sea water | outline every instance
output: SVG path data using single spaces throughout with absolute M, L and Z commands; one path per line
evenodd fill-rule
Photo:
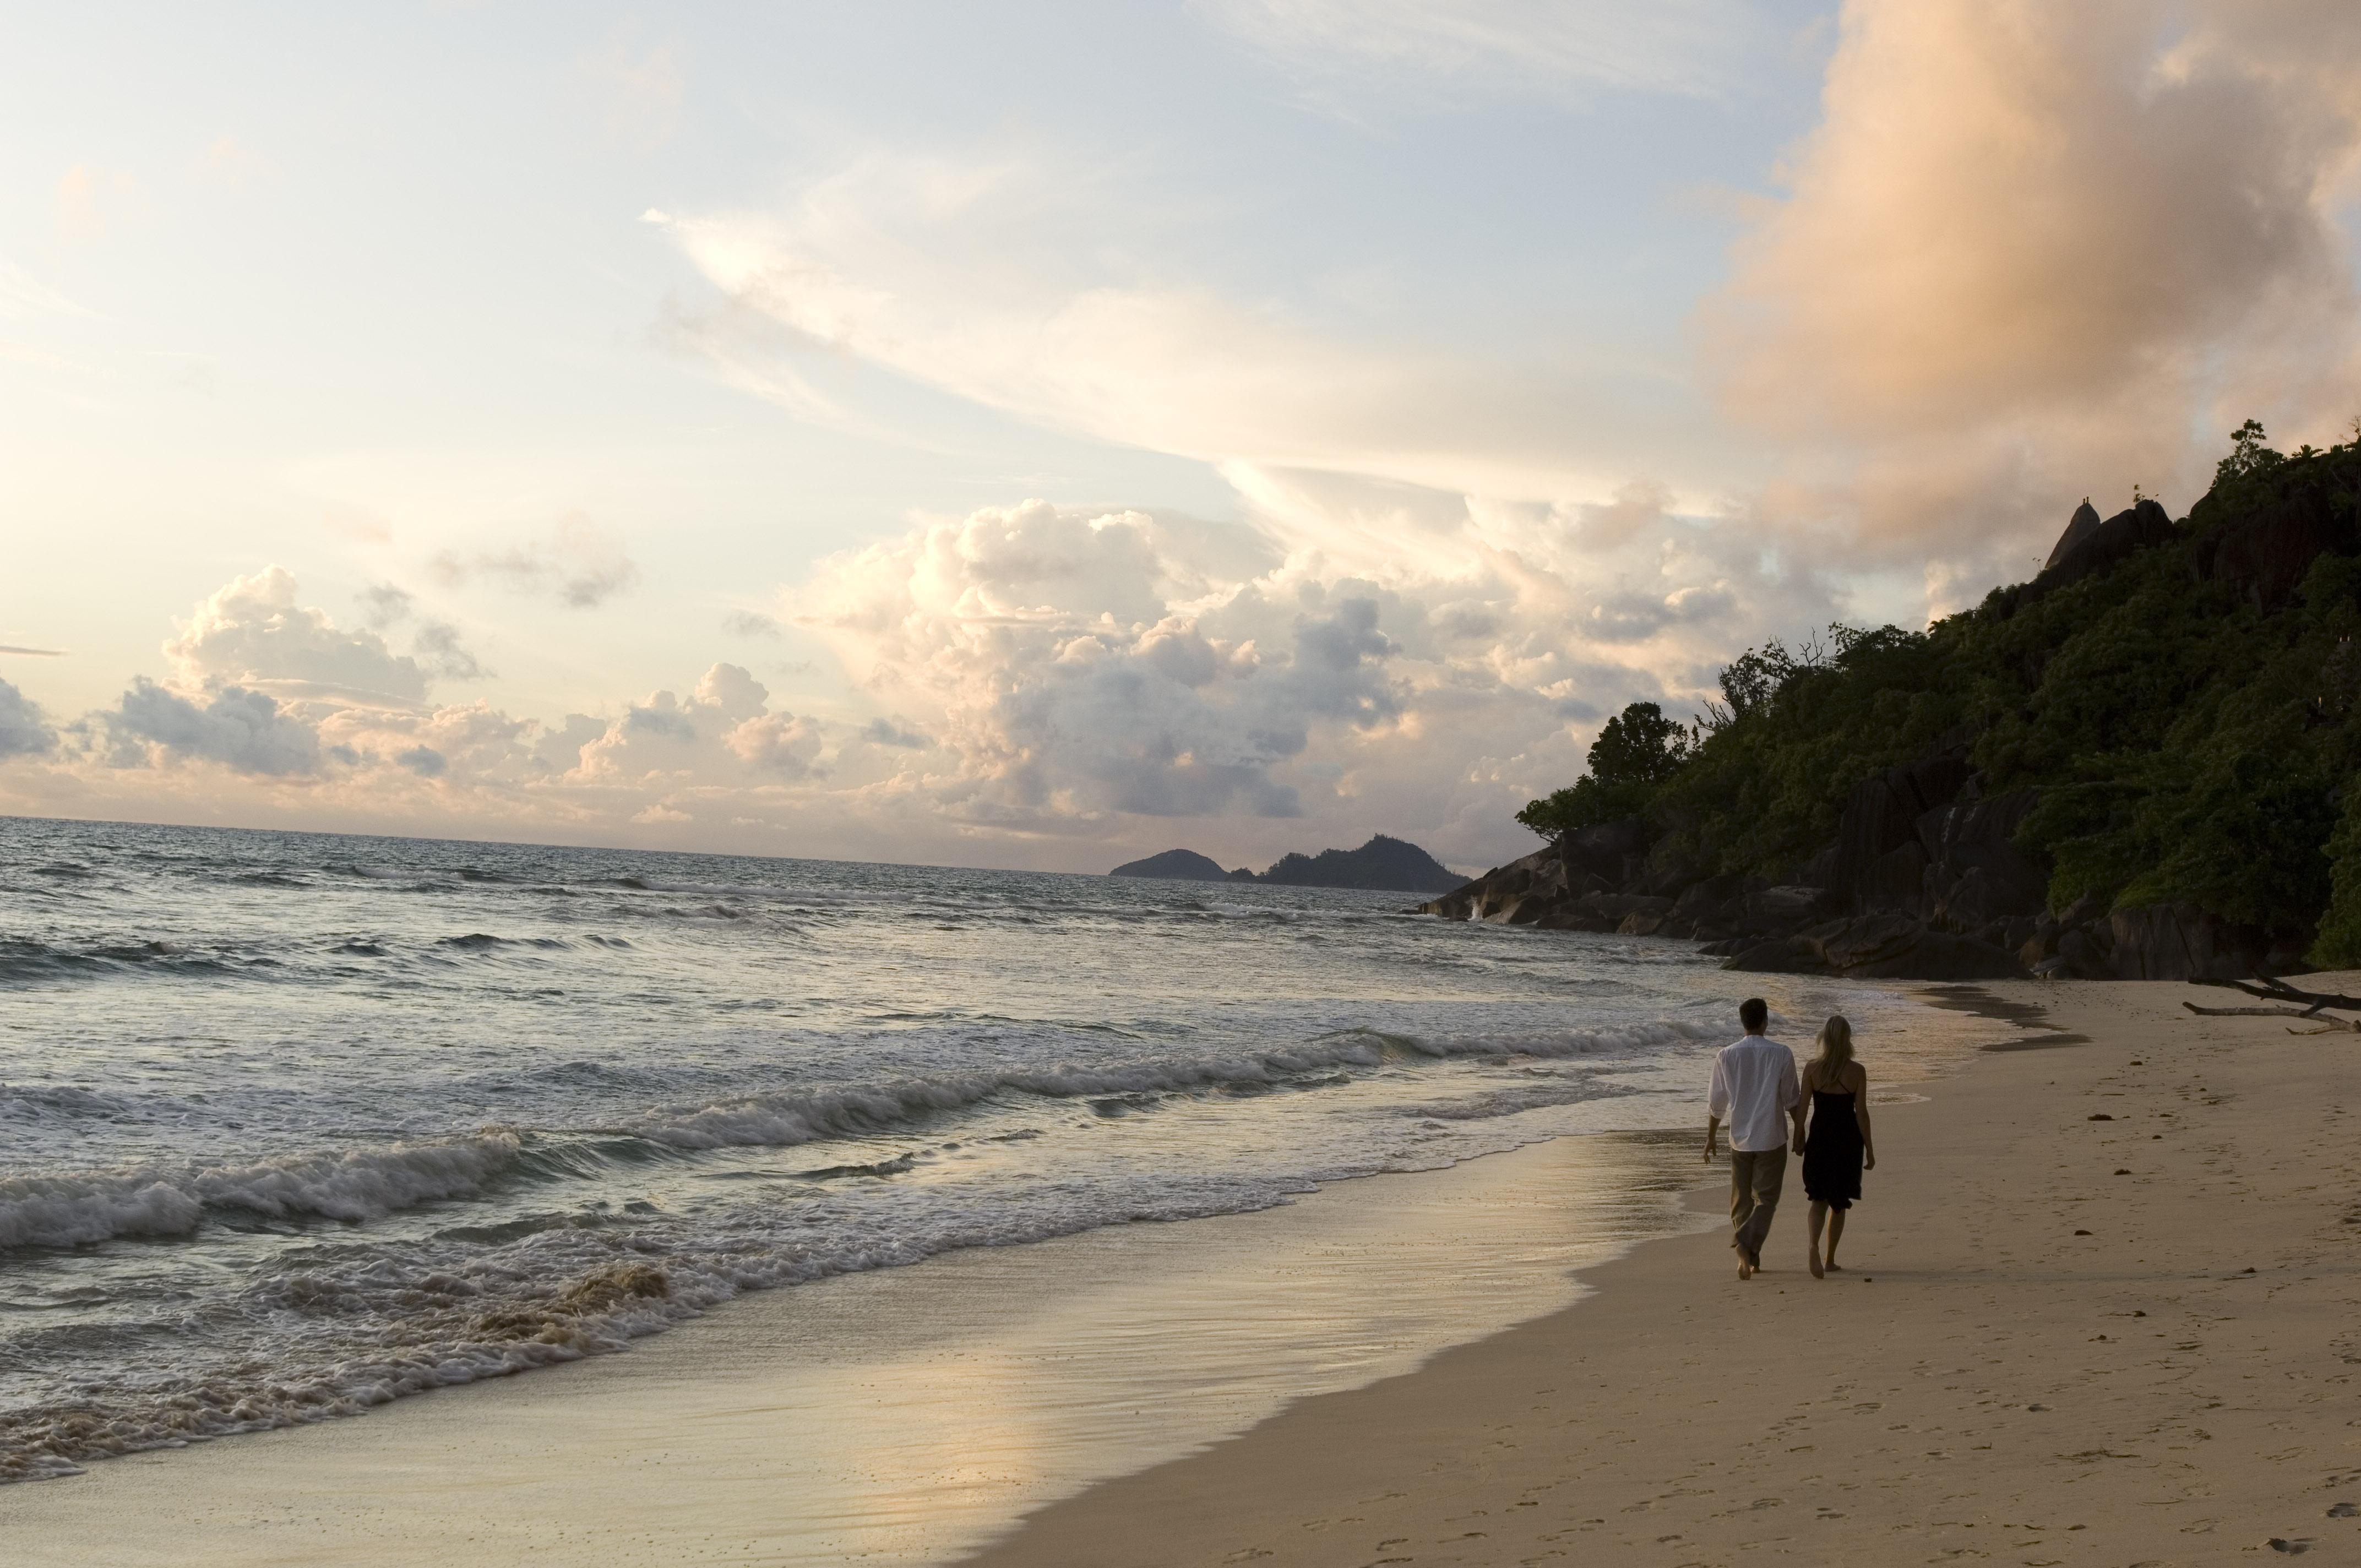
M 1733 980 L 1686 944 L 1455 924 L 1407 914 L 1408 894 L 722 856 L 0 818 L 0 1479 L 59 1476 L 110 1454 L 358 1412 L 410 1393 L 613 1352 L 741 1293 L 1124 1223 L 1256 1211 L 1360 1175 L 1424 1169 L 1562 1135 L 1693 1123 L 1707 1055 L 1732 1036 Z M 1902 997 L 1865 992 L 1846 1001 L 1861 1035 L 1940 1045 L 1946 1022 Z

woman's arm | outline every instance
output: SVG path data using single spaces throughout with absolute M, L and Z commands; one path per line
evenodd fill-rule
M 1806 1124 L 1815 1090 L 1817 1062 L 1806 1064 L 1802 1071 L 1799 1084 L 1798 1102 L 1794 1116 L 1793 1154 L 1800 1157 L 1806 1151 L 1807 1138 Z
M 1873 1169 L 1876 1162 L 1869 1108 L 1868 1080 L 1865 1069 L 1855 1063 L 1855 1069 L 1860 1076 L 1855 1096 L 1855 1114 L 1864 1146 L 1864 1168 Z

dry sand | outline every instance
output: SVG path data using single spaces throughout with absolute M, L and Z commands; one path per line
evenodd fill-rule
M 1538 1248 L 1499 1281 L 1563 1274 L 1606 1229 L 1652 1224 L 1640 1200 L 1570 1220 L 1559 1209 L 1665 1180 L 1659 1140 L 1570 1139 L 1434 1176 L 1373 1179 L 1270 1214 L 1109 1232 L 752 1299 L 707 1329 L 661 1338 L 627 1357 L 415 1399 L 362 1420 L 107 1463 L 74 1481 L 0 1489 L 0 1562 L 16 1564 L 835 1562 L 829 1508 L 905 1498 L 912 1531 L 898 1541 L 849 1518 L 843 1533 L 906 1562 L 957 1495 L 1005 1519 L 1009 1498 L 1058 1497 L 1089 1475 L 1120 1476 L 1043 1508 L 978 1562 L 998 1564 L 1740 1563 L 2208 1563 L 2309 1551 L 2361 1562 L 2361 1449 L 2358 1179 L 2348 1108 L 2360 1036 L 2290 1037 L 2279 1019 L 2192 1019 L 2179 1003 L 2229 999 L 2176 985 L 1990 988 L 2005 1006 L 2047 1008 L 2059 1031 L 2049 1047 L 1989 1054 L 1876 1115 L 1882 1161 L 1844 1247 L 1850 1273 L 1815 1283 L 1806 1273 L 1795 1173 L 1760 1277 L 1741 1285 L 1720 1235 L 1697 1230 L 1651 1242 L 1582 1276 L 1589 1299 L 1424 1361 L 1418 1334 L 1364 1297 L 1438 1295 L 1469 1304 L 1438 1343 L 1541 1310 L 1466 1262 L 1505 1247 Z M 1205 1336 L 1184 1356 L 1171 1323 L 1228 1309 L 1241 1323 L 1296 1307 L 1350 1322 L 1309 1387 L 1359 1387 L 1281 1402 L 1261 1365 L 1281 1343 Z M 1138 1406 L 1064 1427 L 1044 1403 L 1077 1387 Z M 944 1378 L 960 1379 L 983 1426 L 940 1429 Z M 848 1453 L 871 1468 L 865 1495 L 810 1468 Z M 1097 1453 L 1058 1453 L 1076 1431 L 1129 1434 Z M 1435 1277 L 1405 1282 L 1396 1258 L 1422 1259 Z M 1188 1421 L 1243 1434 L 1204 1446 Z
M 2081 1043 L 1994 1055 L 1875 1119 L 1881 1157 L 1841 1255 L 1850 1271 L 1819 1283 L 1806 1274 L 1800 1206 L 1783 1206 L 1760 1277 L 1741 1284 L 1722 1237 L 1694 1234 L 1649 1244 L 1590 1276 L 1599 1293 L 1573 1309 L 1443 1354 L 1414 1375 L 1301 1403 L 1235 1442 L 1047 1508 L 979 1564 L 1208 1564 L 1849 1563 L 2196 1564 L 2321 1552 L 2324 1562 L 2361 1562 L 2361 1410 L 2353 1378 L 2361 1359 L 2361 1159 L 2352 1112 L 2361 1037 L 2290 1037 L 2283 1019 L 2191 1017 L 2180 1004 L 2238 1000 L 2179 984 L 2034 985 L 1993 992 L 2042 1007 Z

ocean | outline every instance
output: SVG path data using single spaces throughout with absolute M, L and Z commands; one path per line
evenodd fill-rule
M 743 857 L 0 818 L 0 1479 L 60 1477 L 108 1455 L 358 1413 L 409 1394 L 619 1351 L 743 1293 L 1114 1226 L 1258 1211 L 1360 1176 L 1429 1169 L 1565 1135 L 1694 1125 L 1708 1054 L 1734 1036 L 1735 978 L 1684 943 L 1454 924 L 1402 912 L 1417 895 Z M 1923 1065 L 1991 1026 L 1861 987 L 1841 997 L 1865 1046 Z M 1795 987 L 1746 976 L 1800 1015 Z

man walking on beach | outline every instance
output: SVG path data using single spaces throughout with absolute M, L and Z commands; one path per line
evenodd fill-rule
M 1739 1009 L 1745 1037 L 1717 1053 L 1711 1075 L 1705 1159 L 1714 1158 L 1718 1128 L 1727 1120 L 1731 1151 L 1731 1245 L 1740 1253 L 1739 1277 L 1750 1279 L 1760 1267 L 1761 1254 L 1783 1187 L 1790 1141 L 1789 1118 L 1793 1118 L 1795 1142 L 1803 1140 L 1803 1117 L 1795 1061 L 1789 1048 L 1764 1036 L 1769 1010 L 1764 1000 L 1751 997 Z

